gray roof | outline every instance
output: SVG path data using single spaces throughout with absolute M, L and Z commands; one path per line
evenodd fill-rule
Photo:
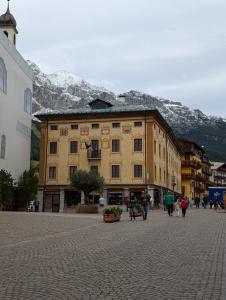
M 156 111 L 156 109 L 150 106 L 142 105 L 123 105 L 121 106 L 115 106 L 103 109 L 93 109 L 89 106 L 83 107 L 85 108 L 75 109 L 68 109 L 59 111 L 57 110 L 50 111 L 37 114 L 36 117 L 49 116 L 71 115 L 84 114 L 94 114 L 107 113 L 111 113 L 118 112 L 116 113 L 125 112 L 141 112 L 152 111 Z

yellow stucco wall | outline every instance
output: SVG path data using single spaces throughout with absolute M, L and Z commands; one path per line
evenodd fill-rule
M 145 147 L 147 147 L 147 153 L 154 153 L 154 139 L 158 147 L 158 151 L 154 154 L 149 156 L 153 161 L 148 164 L 147 175 L 147 183 L 168 188 L 173 189 L 171 177 L 175 175 L 176 181 L 175 191 L 181 193 L 181 163 L 180 156 L 175 145 L 168 136 L 165 129 L 160 126 L 157 121 L 150 117 L 147 122 L 150 126 L 147 131 L 149 142 L 145 146 L 145 121 L 143 116 L 135 118 L 131 118 L 97 119 L 75 120 L 63 121 L 65 120 L 50 121 L 48 127 L 48 134 L 46 128 L 46 133 L 48 136 L 47 163 L 44 167 L 44 161 L 45 135 L 44 133 L 41 142 L 41 167 L 46 170 L 46 174 L 40 174 L 41 182 L 43 185 L 43 178 L 46 176 L 46 185 L 70 185 L 69 174 L 69 166 L 77 166 L 78 169 L 89 170 L 92 165 L 97 165 L 99 170 L 100 175 L 104 177 L 107 185 L 134 185 L 145 184 Z M 85 142 L 89 143 L 92 140 L 99 140 L 101 152 L 101 160 L 88 160 Z M 120 179 L 112 179 L 111 172 L 112 165 L 120 165 Z M 120 139 L 120 153 L 112 153 L 112 139 Z M 142 152 L 134 152 L 134 139 L 143 139 Z M 143 178 L 134 178 L 134 165 L 142 165 Z M 78 154 L 70 154 L 70 141 L 78 141 Z M 49 180 L 49 167 L 54 166 L 57 168 L 57 175 L 56 180 Z M 53 141 L 57 142 L 58 146 L 57 154 L 49 154 L 49 144 Z M 134 127 L 134 121 L 142 121 L 142 127 Z M 78 124 L 80 128 L 73 130 L 71 129 L 71 124 Z M 120 128 L 112 128 L 112 122 L 120 124 Z M 99 129 L 91 129 L 94 123 L 99 123 Z M 58 130 L 51 130 L 51 125 L 58 125 Z M 157 171 L 156 178 L 154 175 L 155 170 L 154 166 L 156 166 Z M 62 137 L 62 132 L 68 133 Z M 160 176 L 160 167 L 161 169 L 161 179 Z

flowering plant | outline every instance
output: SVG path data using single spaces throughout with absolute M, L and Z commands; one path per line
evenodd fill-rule
M 103 212 L 104 214 L 108 214 L 121 215 L 122 213 L 122 209 L 118 206 L 113 206 L 105 208 Z

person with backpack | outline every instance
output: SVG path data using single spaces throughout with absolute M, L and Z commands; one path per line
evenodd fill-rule
M 168 211 L 168 215 L 171 216 L 173 216 L 173 212 L 174 198 L 174 194 L 172 192 L 168 191 L 165 197 L 165 202 L 167 206 Z
M 182 216 L 183 217 L 187 216 L 186 215 L 186 211 L 188 207 L 188 203 L 189 203 L 187 199 L 183 198 L 182 198 L 181 202 Z

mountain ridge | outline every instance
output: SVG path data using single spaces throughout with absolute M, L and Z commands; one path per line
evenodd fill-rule
M 176 136 L 193 140 L 205 147 L 211 159 L 216 160 L 226 161 L 226 123 L 224 119 L 220 117 L 206 115 L 199 109 L 192 109 L 178 101 L 174 101 L 152 96 L 148 94 L 133 90 L 123 93 L 120 96 L 104 88 L 93 85 L 78 76 L 64 70 L 58 71 L 48 75 L 42 72 L 36 64 L 29 62 L 34 74 L 33 78 L 33 111 L 34 115 L 39 112 L 54 110 L 61 111 L 70 108 L 75 109 L 85 107 L 90 100 L 98 98 L 111 101 L 116 105 L 137 105 L 141 104 L 150 106 L 159 111 L 172 128 Z

